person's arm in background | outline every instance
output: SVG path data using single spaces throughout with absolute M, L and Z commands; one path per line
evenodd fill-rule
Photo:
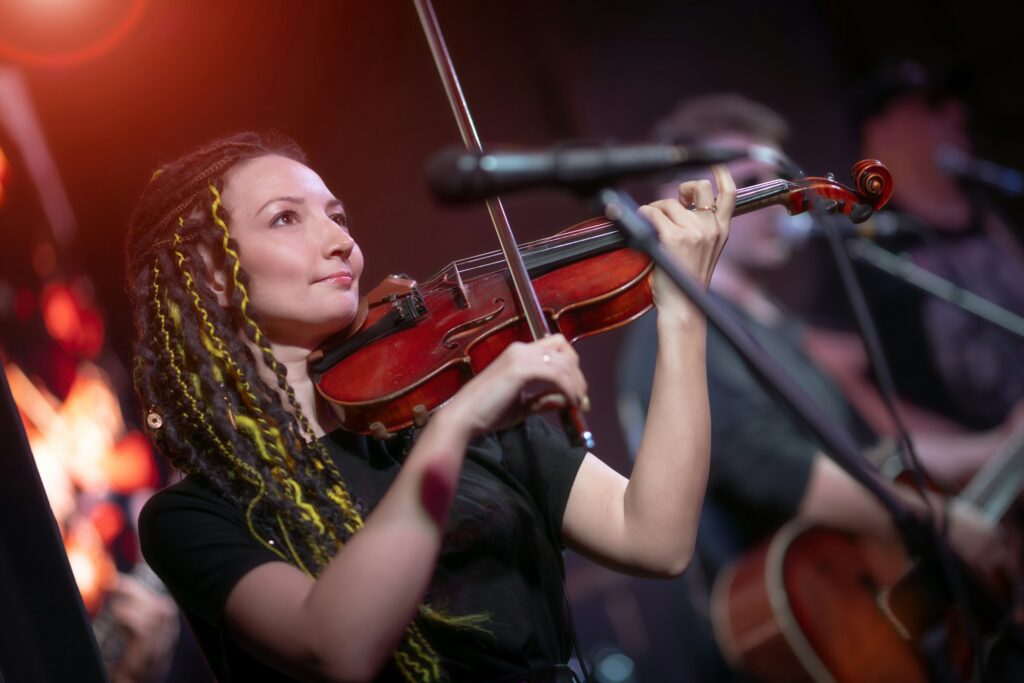
M 170 666 L 179 634 L 179 620 L 177 607 L 170 596 L 153 590 L 142 581 L 130 575 L 121 573 L 109 598 L 109 609 L 119 629 L 121 651 L 107 667 L 112 683 L 157 683 L 163 680 Z
M 1020 404 L 999 427 L 981 432 L 971 431 L 953 421 L 897 398 L 896 407 L 909 431 L 921 461 L 928 473 L 937 483 L 950 488 L 958 488 L 994 454 L 1011 441 L 1014 435 L 1024 424 L 1024 401 Z M 841 388 L 843 393 L 876 433 L 891 438 L 897 438 L 896 425 L 877 388 L 868 378 L 868 358 L 860 338 L 854 333 L 808 328 L 804 338 L 804 348 L 817 363 Z

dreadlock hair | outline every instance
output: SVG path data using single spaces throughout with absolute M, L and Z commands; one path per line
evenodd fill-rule
M 154 172 L 130 221 L 127 243 L 127 278 L 136 328 L 132 374 L 153 442 L 174 467 L 198 479 L 243 511 L 250 535 L 269 550 L 314 578 L 364 522 L 335 464 L 317 438 L 269 344 L 248 299 L 249 279 L 239 260 L 238 246 L 229 233 L 229 217 L 221 202 L 225 174 L 241 161 L 277 154 L 304 163 L 306 157 L 292 140 L 241 132 L 212 142 Z M 408 627 L 392 658 L 406 680 L 426 683 L 445 679 L 438 658 L 419 626 L 424 619 L 454 626 L 476 627 L 473 618 L 452 617 L 421 604 L 420 615 Z M 227 306 L 221 305 L 205 277 L 206 257 L 219 263 L 227 274 Z M 273 372 L 277 385 L 268 384 L 259 371 L 261 364 Z

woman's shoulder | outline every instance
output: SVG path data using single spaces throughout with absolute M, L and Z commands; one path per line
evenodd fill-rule
M 158 491 L 147 500 L 139 513 L 139 528 L 141 535 L 160 527 L 174 529 L 180 524 L 186 524 L 204 518 L 216 517 L 220 519 L 235 522 L 242 520 L 243 515 L 234 505 L 221 494 L 210 487 L 190 477 L 185 478 Z
M 244 574 L 260 564 L 281 559 L 257 541 L 249 531 L 244 512 L 217 491 L 191 478 L 187 478 L 157 492 L 145 504 L 139 516 L 139 535 L 142 554 L 182 607 L 191 615 L 197 615 L 213 623 L 219 623 L 227 597 L 236 583 Z

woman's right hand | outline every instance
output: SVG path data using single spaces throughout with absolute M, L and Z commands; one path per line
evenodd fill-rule
M 562 408 L 570 404 L 587 409 L 589 402 L 587 395 L 587 385 L 580 368 L 578 355 L 563 335 L 555 334 L 531 343 L 513 342 L 491 363 L 457 392 L 449 403 L 439 411 L 448 421 L 453 421 L 469 431 L 471 436 L 512 426 L 522 421 L 529 415 L 547 410 Z

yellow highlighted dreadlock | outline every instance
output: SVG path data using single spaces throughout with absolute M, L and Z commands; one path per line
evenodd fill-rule
M 159 282 L 160 269 L 154 262 L 153 269 L 153 303 L 164 341 L 165 350 L 180 391 L 191 409 L 191 419 L 203 428 L 226 458 L 233 464 L 246 480 L 258 488 L 257 494 L 250 502 L 247 508 L 246 518 L 248 531 L 265 547 L 284 559 L 284 555 L 270 544 L 256 531 L 253 519 L 253 511 L 266 492 L 265 483 L 257 471 L 249 465 L 235 456 L 231 449 L 223 443 L 213 427 L 207 420 L 205 415 L 184 377 L 184 371 L 177 361 L 176 345 L 172 344 L 166 316 L 163 311 L 161 288 Z
M 272 350 L 265 340 L 261 328 L 249 313 L 250 300 L 247 289 L 238 276 L 240 269 L 240 261 L 237 253 L 231 245 L 229 228 L 219 213 L 222 202 L 221 196 L 216 186 L 210 183 L 208 187 L 213 199 L 210 211 L 213 220 L 220 230 L 222 237 L 222 246 L 231 263 L 232 284 L 239 292 L 241 296 L 240 309 L 246 324 L 252 332 L 254 342 L 263 353 L 264 358 L 277 375 L 281 371 Z M 322 461 L 312 463 L 319 470 L 325 468 L 325 463 L 331 460 L 323 446 L 316 440 L 314 431 L 297 402 L 294 391 L 290 385 L 285 385 L 285 391 L 292 411 L 306 435 L 313 444 Z M 337 497 L 331 499 L 341 507 L 347 526 L 351 525 L 355 529 L 361 528 L 363 520 L 353 504 L 350 495 L 343 487 L 338 486 L 335 493 Z M 315 515 L 316 525 L 321 528 L 323 522 Z
M 294 415 L 315 453 L 309 464 L 318 472 L 330 469 L 336 476 L 336 481 L 325 487 L 324 493 L 341 511 L 345 532 L 352 534 L 362 527 L 363 521 L 325 448 L 315 437 L 314 431 L 298 404 L 292 386 L 285 384 L 284 391 Z M 283 374 L 260 327 L 250 314 L 250 299 L 246 288 L 240 277 L 240 258 L 232 246 L 228 225 L 219 214 L 222 202 L 219 190 L 210 182 L 208 189 L 213 199 L 210 209 L 212 220 L 221 232 L 221 244 L 229 261 L 233 287 L 237 290 L 241 299 L 239 309 L 253 341 L 272 370 L 279 376 Z M 445 679 L 438 655 L 416 623 L 412 621 L 406 630 L 406 635 L 395 651 L 393 658 L 407 680 L 431 683 Z M 309 548 L 321 566 L 326 565 L 334 549 L 344 544 L 330 525 L 326 525 L 316 507 L 304 500 L 301 485 L 291 477 L 281 476 L 278 482 L 299 513 L 317 529 L 321 538 L 328 537 L 333 547 L 328 553 L 321 543 L 311 542 Z M 267 432 L 245 415 L 236 415 L 237 424 L 249 433 L 262 459 L 270 464 L 276 459 L 265 451 L 268 444 L 291 465 L 288 471 L 295 472 L 287 447 L 279 431 L 274 429 L 276 438 L 265 439 Z M 217 336 L 209 316 L 199 312 L 203 326 L 210 341 L 212 358 L 221 362 L 235 379 L 243 393 L 249 393 L 248 389 L 238 381 L 242 374 L 232 364 L 225 344 Z M 425 619 L 457 628 L 478 628 L 489 617 L 483 614 L 464 617 L 451 617 L 421 604 L 420 613 Z M 292 562 L 311 577 L 316 574 L 303 560 L 295 545 L 287 523 L 278 515 L 277 522 Z M 189 291 L 198 310 L 202 311 L 201 301 Z M 247 403 L 252 407 L 259 406 L 252 395 Z M 186 282 L 186 289 L 193 289 L 190 282 Z M 179 266 L 183 266 L 184 260 L 179 258 Z

